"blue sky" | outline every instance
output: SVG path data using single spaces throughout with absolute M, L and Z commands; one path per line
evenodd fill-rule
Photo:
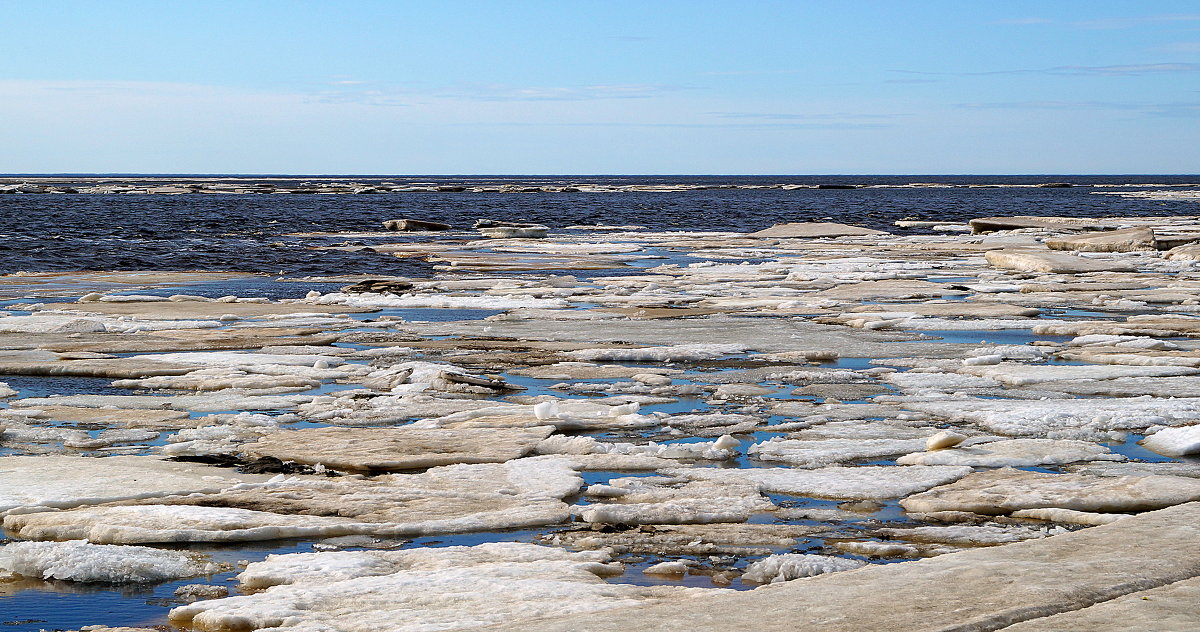
M 499 174 L 1200 173 L 1200 3 L 1189 1 L 876 1 L 836 2 L 598 1 L 521 2 L 245 1 L 0 0 L 0 172 Z

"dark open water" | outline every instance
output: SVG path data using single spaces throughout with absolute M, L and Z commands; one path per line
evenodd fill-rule
M 343 242 L 344 238 L 293 236 L 298 232 L 379 230 L 381 220 L 403 216 L 431 220 L 468 228 L 479 218 L 531 221 L 558 228 L 576 224 L 635 224 L 662 230 L 758 230 L 779 222 L 829 220 L 900 232 L 892 224 L 898 219 L 958 222 L 979 216 L 1036 214 L 1076 216 L 1200 214 L 1197 202 L 1129 199 L 1092 192 L 1153 189 L 1128 185 L 1162 184 L 1175 188 L 1200 181 L 1198 175 L 1101 176 L 1046 175 L 1042 176 L 731 176 L 595 177 L 547 176 L 497 177 L 337 177 L 362 182 L 430 182 L 471 186 L 521 183 L 534 185 L 595 184 L 616 185 L 685 184 L 725 185 L 820 184 L 881 185 L 885 188 L 783 190 L 714 188 L 679 192 L 557 193 L 392 193 L 373 195 L 129 195 L 45 194 L 0 196 L 0 272 L 70 270 L 224 270 L 296 275 L 346 274 L 427 274 L 427 263 L 365 252 L 316 251 L 309 248 Z M 961 185 L 957 188 L 897 188 L 916 181 Z M 1070 181 L 1072 188 L 1025 188 L 1012 185 Z M 993 183 L 995 188 L 965 187 Z M 271 175 L 253 179 L 271 183 Z

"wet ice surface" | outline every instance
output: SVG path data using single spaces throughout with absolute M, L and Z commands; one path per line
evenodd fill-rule
M 486 572 L 521 572 L 529 586 L 574 586 L 584 593 L 596 582 L 667 590 L 620 593 L 631 602 L 685 598 L 670 587 L 753 589 L 762 583 L 1044 537 L 1200 497 L 1196 426 L 1200 420 L 1199 323 L 1187 293 L 1144 295 L 1165 285 L 1165 259 L 1137 255 L 1138 272 L 1028 275 L 993 267 L 960 246 L 1000 238 L 1036 248 L 1041 232 L 1003 236 L 752 240 L 739 233 L 623 233 L 618 237 L 569 235 L 536 241 L 501 240 L 394 294 L 346 294 L 351 278 L 196 280 L 138 287 L 96 286 L 107 297 L 199 296 L 170 304 L 147 298 L 133 317 L 114 310 L 129 297 L 69 304 L 50 315 L 44 305 L 85 296 L 32 292 L 7 306 L 21 329 L 3 334 L 3 381 L 16 393 L 0 401 L 0 499 L 26 461 L 111 456 L 158 461 L 165 453 L 222 465 L 201 482 L 161 476 L 159 492 L 123 495 L 103 488 L 62 498 L 25 494 L 4 526 L 14 541 L 75 537 L 200 552 L 217 565 L 259 561 L 274 553 L 415 549 L 520 542 L 573 551 L 609 550 L 621 569 L 587 571 L 528 560 Z M 0 610 L 13 630 L 163 624 L 180 585 L 206 583 L 236 588 L 239 569 L 149 585 L 84 583 L 0 575 Z M 583 267 L 609 241 L 638 245 L 647 256 L 619 274 Z M 550 270 L 498 270 L 506 254 L 569 253 Z M 198 303 L 243 311 L 204 327 L 168 314 Z M 280 466 L 259 461 L 276 455 L 299 464 L 292 481 L 268 481 Z M 409 569 L 383 579 L 351 578 L 382 593 L 407 581 Z M 1192 285 L 1195 264 L 1174 264 L 1170 283 Z M 240 529 L 237 543 L 161 544 L 171 539 L 217 539 Z M 453 563 L 428 571 L 437 582 L 467 572 Z M 236 487 L 212 483 L 212 476 L 259 476 Z M 262 598 L 231 602 L 235 608 L 279 608 Z M 311 540 L 273 540 L 319 524 Z M 405 237 L 402 243 L 435 247 L 437 238 Z M 337 316 L 345 304 L 379 308 Z M 107 458 L 109 477 L 130 476 Z M 1045 322 L 1072 329 L 1038 333 Z

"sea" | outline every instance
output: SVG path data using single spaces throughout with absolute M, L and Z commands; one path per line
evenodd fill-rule
M 1196 201 L 1136 199 L 1098 193 L 1158 190 L 1200 190 L 1200 175 L 1006 175 L 640 176 L 273 176 L 169 174 L 169 179 L 249 179 L 255 182 L 289 181 L 419 182 L 468 188 L 462 192 L 398 192 L 374 195 L 198 194 L 0 194 L 0 274 L 28 271 L 104 270 L 222 270 L 295 276 L 356 274 L 418 276 L 432 272 L 428 263 L 417 259 L 399 259 L 361 248 L 342 250 L 317 249 L 326 246 L 370 246 L 370 239 L 355 241 L 334 233 L 380 231 L 383 219 L 416 218 L 469 228 L 479 219 L 532 222 L 559 229 L 575 225 L 636 225 L 652 230 L 689 231 L 754 231 L 782 222 L 833 221 L 910 234 L 929 229 L 897 229 L 897 219 L 960 223 L 972 218 L 999 215 L 1056 215 L 1076 217 L 1200 214 Z M 702 185 L 702 189 L 679 191 L 471 193 L 470 187 L 495 185 L 640 187 L 671 185 Z M 756 188 L 774 185 L 855 185 L 859 188 Z M 120 178 L 120 174 L 76 174 L 80 181 L 99 177 Z M 0 180 L 20 182 L 22 174 L 0 175 Z M 1074 185 L 1054 188 L 1029 186 L 1054 182 Z

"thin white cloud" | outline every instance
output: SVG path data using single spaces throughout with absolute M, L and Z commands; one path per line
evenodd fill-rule
M 664 84 L 604 84 L 573 86 L 517 86 L 502 84 L 467 84 L 435 90 L 432 95 L 442 98 L 459 99 L 479 101 L 581 101 L 619 99 L 643 99 L 696 89 L 688 86 Z
M 1158 24 L 1184 22 L 1200 22 L 1200 14 L 1172 14 L 1168 15 L 1134 16 L 1092 19 L 1072 22 L 1072 26 L 1091 29 L 1121 29 L 1150 24 Z
M 1134 76 L 1152 74 L 1200 72 L 1200 63 L 1182 62 L 1163 62 L 1159 63 L 1110 65 L 1099 66 L 1067 65 L 1029 69 L 1013 69 L 986 71 L 954 72 L 895 69 L 890 71 L 899 73 L 932 76 L 975 76 L 1031 74 L 1078 76 Z
M 900 113 L 888 114 L 860 113 L 791 113 L 735 112 L 710 112 L 719 118 L 740 119 L 754 119 L 776 121 L 873 121 L 894 119 L 909 115 Z
M 1076 111 L 1112 111 L 1125 112 L 1162 117 L 1200 117 L 1200 101 L 1192 102 L 1183 101 L 1152 103 L 1105 101 L 1039 100 L 1030 100 L 1026 101 L 961 103 L 959 107 L 976 110 L 1053 110 Z
M 1052 20 L 1038 17 L 1028 17 L 1024 18 L 1003 19 L 990 22 L 990 24 L 997 25 L 1025 25 L 1048 24 L 1053 22 Z

